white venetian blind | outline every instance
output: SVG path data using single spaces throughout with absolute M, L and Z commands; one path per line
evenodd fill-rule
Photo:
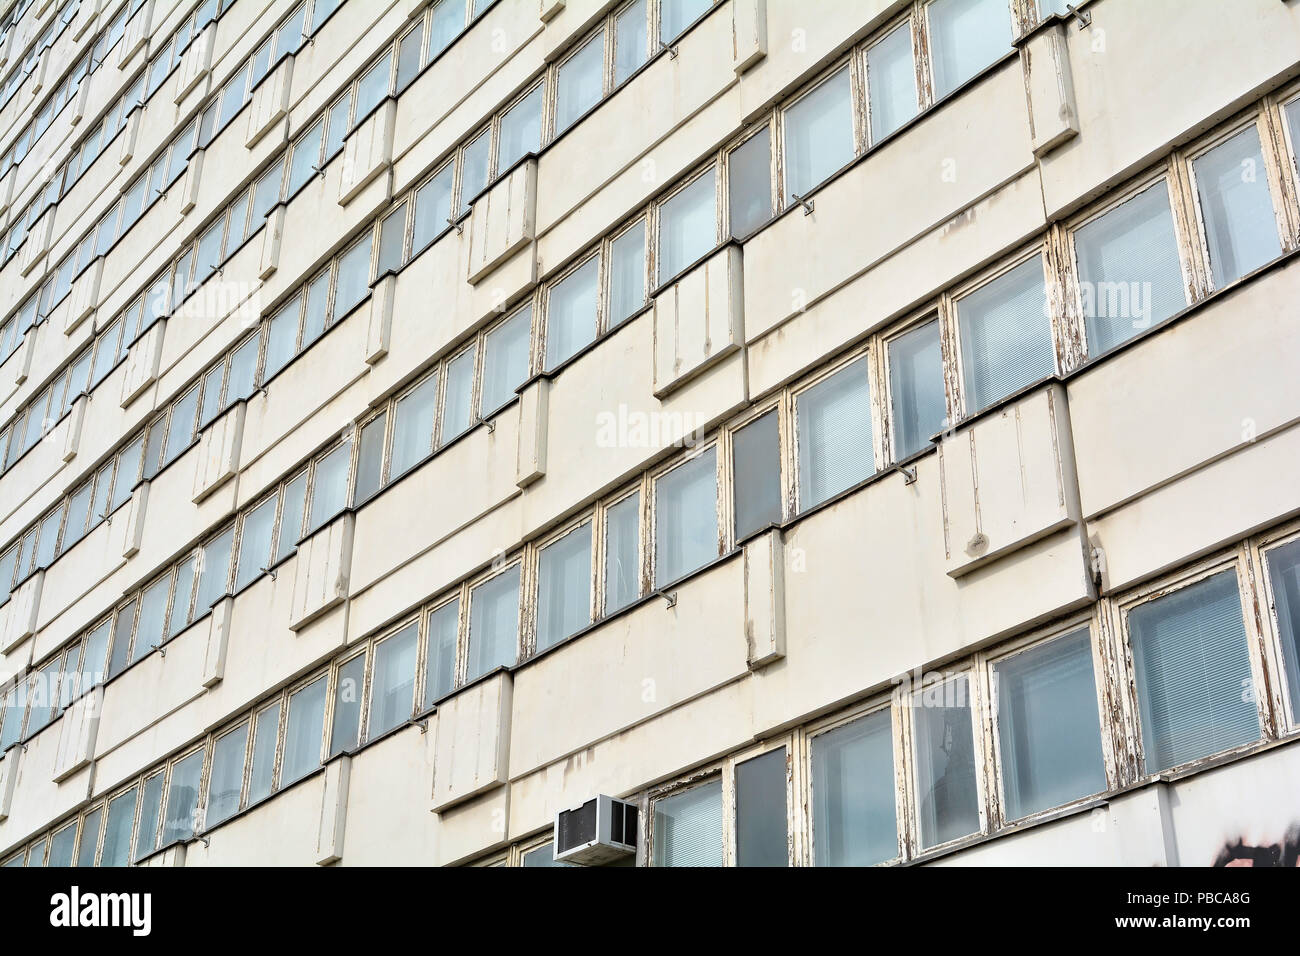
M 864 357 L 849 364 L 839 371 L 799 394 L 796 401 L 798 441 L 800 508 L 805 510 L 826 500 L 871 475 L 875 471 L 870 408 L 870 392 L 867 363 Z
M 722 862 L 722 814 L 721 783 L 718 779 L 673 796 L 658 800 L 654 803 L 654 865 L 659 866 L 720 866 Z
M 957 303 L 967 412 L 975 412 L 1037 380 L 1052 374 L 1055 368 L 1055 356 L 1046 302 L 1041 256 L 1035 256 L 960 299 Z
M 1129 615 L 1129 630 L 1137 675 L 1146 771 L 1157 772 L 1258 739 L 1260 732 L 1257 709 L 1250 688 L 1250 665 L 1236 574 L 1230 570 L 1134 609 Z

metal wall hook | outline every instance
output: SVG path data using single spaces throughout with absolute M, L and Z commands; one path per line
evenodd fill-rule
M 677 45 L 669 45 L 660 40 L 659 48 L 658 52 L 662 52 L 666 50 L 668 52 L 670 59 L 675 59 L 677 56 L 679 51 Z
M 271 568 L 263 567 L 259 569 L 263 573 L 268 574 L 272 578 L 273 582 L 277 580 L 277 576 L 278 568 Z
M 1091 25 L 1091 15 L 1088 11 L 1078 9 L 1075 5 L 1067 3 L 1066 6 L 1067 14 L 1075 19 L 1081 31 Z
M 805 216 L 810 215 L 814 212 L 814 205 L 815 201 L 811 200 L 792 194 L 791 199 L 797 204 L 803 207 Z
M 664 598 L 666 602 L 666 608 L 670 609 L 675 607 L 677 603 L 677 591 L 668 592 L 660 591 L 660 596 Z
M 904 485 L 910 485 L 916 482 L 918 477 L 917 467 L 914 465 L 907 467 L 900 467 L 900 472 L 904 475 Z
M 455 229 L 458 235 L 463 233 L 463 221 L 454 220 L 451 218 L 447 218 L 447 223 Z

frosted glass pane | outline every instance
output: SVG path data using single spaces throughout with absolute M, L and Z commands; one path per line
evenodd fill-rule
M 1215 287 L 1223 287 L 1280 255 L 1281 251 L 1257 128 L 1253 125 L 1194 160 L 1193 166 Z
M 524 155 L 537 152 L 540 147 L 540 138 L 542 103 L 542 86 L 540 85 L 504 114 L 501 120 L 497 168 L 497 176 L 506 173 Z
M 912 697 L 918 807 L 917 811 L 922 847 L 927 848 L 971 834 L 979 829 L 977 778 L 974 754 L 972 717 L 967 678 L 962 676 L 925 689 Z
M 716 780 L 675 795 L 657 800 L 653 806 L 653 861 L 655 866 L 722 866 L 722 793 L 720 780 Z
M 554 285 L 549 293 L 547 309 L 546 338 L 546 366 L 549 371 L 595 340 L 599 270 L 599 257 L 594 257 Z
M 931 321 L 889 341 L 888 348 L 894 451 L 895 458 L 902 459 L 926 447 L 933 436 L 942 429 L 946 420 L 945 394 L 938 321 Z
M 398 477 L 431 453 L 438 380 L 436 373 L 427 378 L 398 401 L 396 405 L 393 441 L 390 468 L 390 479 Z
M 1100 354 L 1187 306 L 1166 183 L 1161 181 L 1077 230 L 1073 238 L 1079 271 L 1080 294 L 1090 354 Z
M 441 442 L 445 444 L 466 430 L 471 423 L 471 392 L 473 381 L 476 348 L 471 347 L 449 361 L 446 367 L 446 384 L 441 433 Z
M 591 577 L 591 525 L 588 521 L 541 550 L 539 557 L 538 571 L 537 648 L 541 650 L 552 646 L 590 623 Z
M 618 15 L 615 26 L 615 46 L 614 85 L 619 85 L 647 60 L 647 0 L 637 0 Z
M 946 96 L 1012 48 L 1010 8 L 1008 0 L 934 0 L 928 5 L 929 28 L 933 79 L 936 100 Z
M 817 866 L 864 866 L 882 862 L 898 856 L 892 726 L 890 711 L 882 710 L 815 737 L 812 744 L 814 855 Z
M 200 777 L 203 768 L 204 752 L 201 748 L 172 765 L 167 792 L 166 812 L 160 846 L 164 847 L 176 841 L 188 840 L 196 832 Z
M 611 507 L 606 511 L 605 604 L 605 613 L 609 614 L 634 601 L 640 595 L 639 548 L 638 541 L 640 493 L 634 493 Z
M 250 805 L 270 794 L 272 787 L 273 772 L 276 752 L 280 709 L 280 704 L 276 703 L 258 713 L 254 735 L 252 762 L 249 779 L 249 790 L 248 801 Z
M 130 843 L 137 799 L 137 787 L 109 801 L 108 811 L 99 865 L 103 867 L 120 867 L 128 865 L 130 861 Z
M 419 630 L 417 624 L 412 623 L 394 635 L 376 644 L 375 649 L 367 734 L 367 739 L 372 739 L 408 720 L 413 712 Z
M 716 245 L 715 176 L 711 171 L 676 193 L 660 207 L 659 264 L 659 282 L 667 281 L 701 258 Z
M 274 495 L 246 514 L 242 528 L 235 586 L 236 592 L 258 577 L 269 564 L 272 539 L 279 496 Z
M 359 741 L 362 696 L 367 656 L 363 653 L 350 659 L 339 667 L 336 677 L 329 755 L 332 756 L 355 749 Z
M 290 696 L 285 738 L 285 746 L 280 781 L 281 789 L 319 767 L 323 729 L 327 679 L 323 676 Z
M 611 243 L 609 277 L 609 310 L 608 327 L 613 328 L 645 305 L 645 274 L 646 270 L 645 225 L 643 220 L 627 230 Z
M 424 707 L 428 708 L 451 692 L 454 683 L 458 626 L 459 600 L 454 600 L 430 613 L 428 621 L 428 645 L 426 659 L 425 692 Z
M 471 592 L 467 680 L 472 680 L 499 666 L 509 666 L 515 662 L 517 654 L 520 566 L 516 565 L 475 588 Z
M 1260 727 L 1251 681 L 1249 657 L 1236 573 L 1227 571 L 1133 609 L 1128 616 L 1129 633 L 1137 679 L 1145 770 L 1154 773 L 1259 739 Z
M 580 51 L 563 63 L 557 72 L 555 132 L 557 136 L 600 100 L 602 92 L 602 81 L 604 65 L 604 33 L 602 32 L 584 45 Z
M 967 412 L 973 413 L 1054 372 L 1055 356 L 1045 290 L 1041 257 L 1035 256 L 984 286 L 957 301 Z
M 316 462 L 312 479 L 313 485 L 309 529 L 314 530 L 320 527 L 346 507 L 352 446 L 350 442 L 344 442 Z
M 248 735 L 248 724 L 246 723 L 217 739 L 214 745 L 204 822 L 206 827 L 211 827 L 233 815 L 239 808 Z
M 1008 820 L 1060 806 L 1106 789 L 1089 630 L 1084 629 L 1029 649 L 996 663 L 993 668 L 999 737 L 999 751 L 1004 805 Z
M 867 82 L 872 144 L 877 143 L 915 116 L 918 110 L 915 67 L 913 58 L 910 22 L 903 24 L 869 49 L 866 54 Z
M 786 199 L 804 196 L 854 157 L 853 113 L 849 69 L 845 67 L 785 111 Z
M 667 473 L 655 482 L 655 516 L 656 530 L 655 553 L 655 579 L 657 587 L 672 582 L 707 563 L 718 555 L 716 507 L 716 492 L 715 449 L 711 449 Z
M 487 334 L 485 338 L 481 406 L 481 416 L 486 417 L 515 398 L 517 388 L 528 378 L 531 335 L 531 307 L 525 307 Z
M 874 461 L 867 360 L 862 357 L 801 393 L 796 398 L 799 480 L 799 504 L 802 511 L 815 506 L 868 477 L 875 472 Z

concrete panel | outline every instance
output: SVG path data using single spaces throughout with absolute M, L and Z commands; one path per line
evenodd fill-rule
M 395 99 L 389 98 L 367 119 L 347 136 L 343 147 L 342 170 L 339 187 L 338 204 L 345 207 L 371 182 L 382 176 L 388 184 L 384 191 L 387 196 L 392 185 L 390 172 L 393 156 L 393 141 L 397 108 Z
M 167 323 L 167 319 L 157 319 L 147 332 L 146 332 L 131 345 L 125 363 L 125 370 L 122 382 L 120 406 L 125 409 L 144 393 L 156 380 L 159 372 L 163 338 Z
M 720 360 L 736 352 L 744 341 L 744 304 L 742 255 L 739 246 L 729 245 L 653 297 L 652 309 L 654 320 L 654 395 L 661 398 Z
M 440 813 L 506 782 L 510 757 L 513 679 L 509 672 L 501 672 L 458 692 L 439 706 L 437 722 L 431 809 Z
M 243 402 L 238 402 L 209 425 L 200 435 L 195 468 L 192 501 L 197 504 L 205 499 L 238 473 L 247 405 Z
M 785 564 L 783 533 L 780 529 L 772 529 L 748 541 L 744 546 L 745 633 L 748 663 L 751 669 L 762 667 L 785 656 L 786 641 L 785 592 Z
M 182 56 L 177 72 L 175 93 L 172 100 L 179 105 L 189 93 L 204 83 L 209 77 L 218 23 L 212 22 L 207 25 L 192 41 Z
M 343 601 L 348 593 L 353 551 L 353 543 L 356 518 L 353 513 L 345 513 L 314 533 L 299 545 L 294 571 L 293 604 L 290 612 L 289 625 L 296 632 L 308 624 Z
M 71 333 L 93 314 L 98 305 L 100 286 L 103 273 L 104 257 L 97 257 L 75 280 L 69 295 L 70 303 L 65 317 L 64 332 Z
M 0 652 L 9 656 L 19 644 L 35 633 L 43 585 L 46 572 L 43 568 L 31 575 L 11 593 L 9 599 L 0 609 Z
M 1080 133 L 1065 25 L 1058 23 L 1035 34 L 1019 51 L 1024 72 L 1033 150 L 1038 157 Z
M 537 160 L 529 159 L 515 168 L 510 174 L 473 202 L 469 228 L 469 250 L 468 281 L 476 284 L 485 278 L 502 262 L 522 247 L 532 242 L 535 236 L 537 189 Z
M 292 54 L 282 59 L 275 69 L 267 75 L 253 92 L 248 110 L 248 126 L 244 141 L 249 150 L 280 121 L 287 115 L 295 58 Z
M 539 378 L 530 383 L 520 394 L 520 423 L 518 433 L 518 450 L 516 458 L 516 484 L 523 489 L 546 473 L 547 451 L 547 440 L 550 422 L 549 404 L 550 384 L 549 379 Z
M 317 865 L 326 865 L 338 862 L 343 858 L 352 763 L 352 757 L 345 755 L 330 762 L 325 770 L 317 835 L 316 860 Z

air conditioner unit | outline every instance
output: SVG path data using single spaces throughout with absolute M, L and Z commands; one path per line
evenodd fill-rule
M 638 808 L 633 804 L 604 795 L 599 795 L 578 807 L 558 813 L 554 825 L 555 860 L 597 867 L 636 853 L 638 825 Z

